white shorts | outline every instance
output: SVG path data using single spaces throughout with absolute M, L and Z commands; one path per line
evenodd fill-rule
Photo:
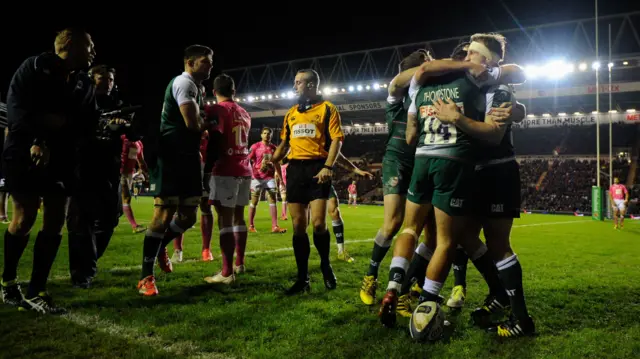
M 225 176 L 212 176 L 210 180 L 210 192 L 209 201 L 219 201 L 223 207 L 232 208 L 238 206 L 248 206 L 250 199 L 250 191 L 251 179 L 249 178 Z
M 263 190 L 275 190 L 276 188 L 276 184 L 275 179 L 252 179 L 251 182 L 251 192 L 255 192 Z
M 354 201 L 357 197 L 357 194 L 349 194 L 349 199 L 354 199 Z
M 625 200 L 623 199 L 614 199 L 614 203 L 616 208 L 621 211 L 623 211 L 626 209 L 625 202 L 624 204 Z

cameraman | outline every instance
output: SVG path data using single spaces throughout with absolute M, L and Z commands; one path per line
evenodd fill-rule
M 77 288 L 89 288 L 97 271 L 97 260 L 103 255 L 117 225 L 122 209 L 119 193 L 120 173 L 120 157 L 122 146 L 121 135 L 134 136 L 126 132 L 130 126 L 130 120 L 108 116 L 100 119 L 97 132 L 81 151 L 79 164 L 76 170 L 77 185 L 70 201 L 67 222 L 69 241 L 69 261 L 72 284 Z M 94 83 L 98 109 L 103 114 L 121 109 L 123 105 L 115 88 L 115 70 L 102 65 L 92 67 L 89 74 Z

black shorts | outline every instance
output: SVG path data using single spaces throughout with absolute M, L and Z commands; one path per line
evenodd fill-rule
M 286 183 L 287 203 L 308 204 L 315 200 L 321 199 L 328 200 L 331 188 L 331 181 L 320 184 L 317 178 L 312 178 L 321 171 L 327 159 L 316 159 L 314 160 L 290 160 L 286 175 L 287 177 Z
M 53 195 L 65 195 L 67 196 L 71 194 L 71 187 L 74 181 L 74 168 L 71 166 L 58 166 L 49 164 L 44 168 L 36 168 L 30 160 L 26 161 L 5 160 L 2 164 L 5 183 L 3 191 L 11 193 L 19 193 L 32 194 L 40 196 Z
M 476 170 L 475 175 L 474 199 L 473 202 L 476 215 L 492 218 L 520 218 L 520 207 L 521 203 L 520 190 L 520 182 L 519 165 L 515 160 L 507 163 L 484 167 Z

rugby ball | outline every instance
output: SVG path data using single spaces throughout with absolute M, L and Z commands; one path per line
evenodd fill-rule
M 417 341 L 434 341 L 438 340 L 442 337 L 445 325 L 445 315 L 439 304 L 433 301 L 427 301 L 418 305 L 412 315 L 409 325 L 410 334 L 413 339 Z

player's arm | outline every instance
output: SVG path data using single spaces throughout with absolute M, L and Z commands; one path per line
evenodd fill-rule
M 406 141 L 409 146 L 415 147 L 419 132 L 418 127 L 417 109 L 415 102 L 415 98 L 417 91 L 414 87 L 416 81 L 412 81 L 412 88 L 410 89 L 411 99 L 411 103 L 408 110 L 407 117 L 407 123 L 405 133 Z
M 411 81 L 419 67 L 419 66 L 404 71 L 400 73 L 390 82 L 388 92 L 389 97 L 397 98 L 402 96 L 405 89 L 410 85 Z
M 179 105 L 180 111 L 185 122 L 186 127 L 190 130 L 199 132 L 202 131 L 204 124 L 200 114 L 200 109 L 196 99 L 199 90 L 193 82 L 181 77 L 174 79 L 172 91 L 173 90 L 174 97 Z
M 329 123 L 328 123 L 331 142 L 326 161 L 324 166 L 332 167 L 334 166 L 340 152 L 342 146 L 342 142 L 344 138 L 344 134 L 342 130 L 341 117 L 336 107 L 331 106 L 329 110 L 330 112 Z
M 426 62 L 419 66 L 414 75 L 414 78 L 418 85 L 422 85 L 430 78 L 444 75 L 452 72 L 461 71 L 469 71 L 474 76 L 479 76 L 487 70 L 484 66 L 472 63 L 468 61 L 442 60 L 434 60 L 432 61 Z
M 148 167 L 144 157 L 143 150 L 143 146 L 139 143 L 137 154 L 137 160 L 139 167 L 140 170 L 144 173 L 148 173 Z
M 337 161 L 337 165 L 341 167 L 346 170 L 356 174 L 356 175 L 368 177 L 368 178 L 373 179 L 374 176 L 371 173 L 361 170 L 340 152 Z

